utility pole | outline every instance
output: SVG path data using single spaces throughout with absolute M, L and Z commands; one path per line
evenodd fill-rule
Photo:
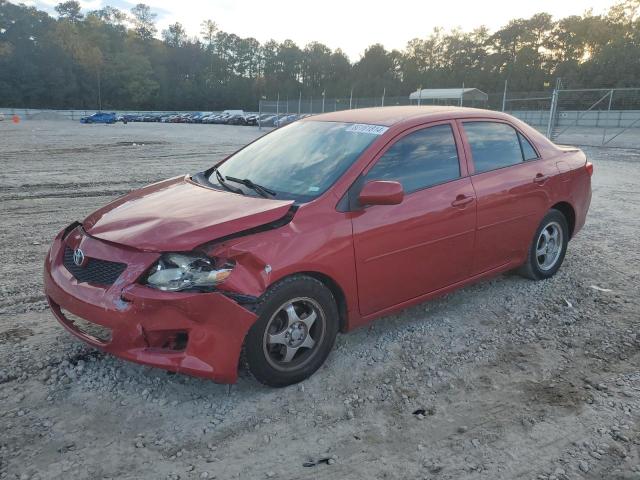
M 603 145 L 604 145 L 607 131 L 607 126 L 610 121 L 610 117 L 612 102 L 613 97 L 614 93 L 614 89 L 611 89 L 609 95 L 609 99 L 607 115 L 607 119 L 605 123 L 605 127 L 603 131 L 602 144 Z
M 102 111 L 101 92 L 101 74 L 99 66 L 97 72 L 98 93 L 98 97 L 99 111 Z
M 503 98 L 502 107 L 502 111 L 503 113 L 506 109 L 506 103 L 507 89 L 508 79 L 505 79 L 504 86 Z
M 546 135 L 550 140 L 553 140 L 553 132 L 555 125 L 555 119 L 557 111 L 559 88 L 561 84 L 561 80 L 559 77 L 556 81 L 556 85 L 552 93 L 550 110 L 549 114 L 549 118 Z

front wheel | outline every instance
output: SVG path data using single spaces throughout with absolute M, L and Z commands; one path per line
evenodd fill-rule
M 249 369 L 255 378 L 262 383 L 274 387 L 282 387 L 300 382 L 313 374 L 324 362 L 332 349 L 338 330 L 338 312 L 335 300 L 330 290 L 319 281 L 310 277 L 298 275 L 279 281 L 265 293 L 258 307 L 258 320 L 251 328 L 245 341 L 245 354 Z
M 569 238 L 567 220 L 559 210 L 551 209 L 544 217 L 534 236 L 529 251 L 527 262 L 520 268 L 519 273 L 528 278 L 535 280 L 540 280 L 552 277 L 559 269 L 563 262 L 566 252 Z

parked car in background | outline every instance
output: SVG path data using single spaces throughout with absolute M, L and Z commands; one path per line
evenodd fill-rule
M 190 123 L 245 125 L 249 125 L 254 126 L 258 124 L 258 119 L 260 115 L 256 113 L 246 113 L 241 110 L 227 110 L 217 113 L 207 112 L 175 113 L 128 113 L 116 116 L 114 121 L 122 121 L 123 123 L 134 122 Z M 103 111 L 89 117 L 83 117 L 82 122 L 87 123 L 110 122 L 110 115 L 116 114 L 105 114 Z M 268 114 L 261 117 L 266 118 L 270 118 L 270 125 L 266 126 L 273 126 L 273 121 L 278 117 Z M 105 116 L 105 119 L 100 120 L 100 116 Z
M 193 123 L 202 123 L 203 118 L 205 118 L 208 114 L 201 112 L 197 113 L 191 114 L 190 118 L 190 122 Z
M 97 348 L 128 360 L 225 382 L 236 382 L 241 349 L 255 379 L 277 388 L 304 380 L 324 363 L 339 331 L 346 332 L 380 317 L 514 268 L 533 281 L 551 278 L 561 267 L 569 242 L 583 227 L 591 199 L 592 166 L 579 148 L 558 146 L 526 124 L 504 113 L 469 108 L 408 106 L 339 111 L 307 118 L 270 132 L 204 172 L 155 183 L 120 198 L 57 234 L 46 258 L 44 276 L 45 293 L 54 315 L 67 330 Z
M 274 126 L 274 122 L 276 121 L 277 117 L 276 115 L 272 114 L 262 114 L 259 121 L 261 125 L 267 127 Z
M 254 126 L 258 124 L 258 120 L 259 116 L 258 114 L 249 114 L 245 116 L 245 124 L 249 126 Z
M 130 114 L 125 114 L 121 116 L 123 123 L 132 122 L 136 122 L 141 121 L 141 117 L 140 115 Z
M 223 114 L 218 115 L 214 118 L 212 123 L 217 124 L 226 124 L 231 116 L 231 114 L 225 113 L 221 113 Z
M 280 117 L 274 121 L 274 126 L 279 127 L 289 124 L 298 119 L 298 115 L 296 114 L 289 114 Z
M 227 119 L 225 123 L 226 123 L 230 125 L 247 125 L 247 121 L 245 115 L 243 114 L 231 114 Z
M 117 122 L 117 115 L 113 112 L 109 113 L 105 112 L 98 112 L 92 115 L 83 117 L 80 119 L 80 123 L 87 124 L 99 123 L 108 124 L 112 124 Z

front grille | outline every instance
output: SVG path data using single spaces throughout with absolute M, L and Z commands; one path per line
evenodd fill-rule
M 123 263 L 109 261 L 93 258 L 87 258 L 84 265 L 80 266 L 76 265 L 73 260 L 73 251 L 70 247 L 65 247 L 64 254 L 63 263 L 66 268 L 76 279 L 80 283 L 84 282 L 89 283 L 103 285 L 112 285 L 123 272 L 127 265 Z

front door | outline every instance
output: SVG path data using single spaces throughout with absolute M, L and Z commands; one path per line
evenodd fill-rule
M 463 154 L 455 124 L 446 122 L 424 127 L 416 128 L 402 134 L 381 153 L 366 172 L 362 184 L 374 180 L 391 180 L 401 182 L 406 196 L 399 205 L 377 205 L 365 207 L 355 213 L 352 219 L 360 311 L 366 316 L 447 286 L 464 279 L 469 275 L 473 251 L 476 218 L 474 189 L 467 175 L 466 163 L 460 161 Z

